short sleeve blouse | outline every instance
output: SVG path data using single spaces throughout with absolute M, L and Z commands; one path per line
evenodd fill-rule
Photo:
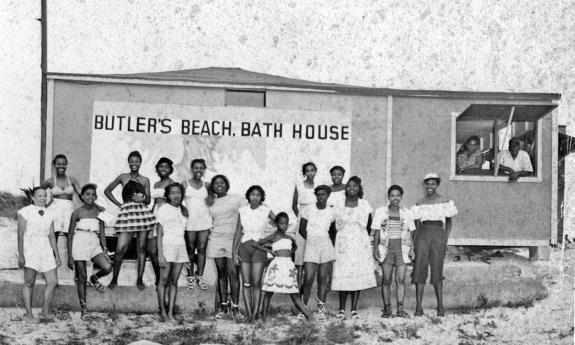
M 53 214 L 47 211 L 46 207 L 41 207 L 34 205 L 29 205 L 17 211 L 19 215 L 26 220 L 26 228 L 24 236 L 28 237 L 33 236 L 48 236 L 50 233 L 50 227 L 54 221 Z
M 417 205 L 413 206 L 411 210 L 413 215 L 414 219 L 422 221 L 440 221 L 445 222 L 446 218 L 451 218 L 458 214 L 458 211 L 453 201 L 451 199 L 447 202 L 432 204 L 427 204 Z
M 298 205 L 310 205 L 316 202 L 315 192 L 314 187 L 310 188 L 305 187 L 304 181 L 302 180 L 298 180 L 296 184 L 296 188 L 298 192 Z
M 252 209 L 248 204 L 248 206 L 244 206 L 239 209 L 240 218 L 243 229 L 242 243 L 251 240 L 258 241 L 264 237 L 265 232 L 267 225 L 269 221 L 269 215 L 271 211 L 267 206 L 261 205 L 256 209 Z
M 212 233 L 235 235 L 239 214 L 239 209 L 246 204 L 246 200 L 242 196 L 235 194 L 228 194 L 228 195 L 221 197 L 215 199 L 213 205 L 209 207 L 210 214 L 213 220 L 213 224 Z
M 185 245 L 185 229 L 188 218 L 182 215 L 181 209 L 170 204 L 166 204 L 159 208 L 156 217 L 157 221 L 162 225 L 163 231 L 163 243 L 166 243 L 176 245 Z
M 342 226 L 351 225 L 360 225 L 363 229 L 367 227 L 369 216 L 373 210 L 370 204 L 365 200 L 359 198 L 357 207 L 345 207 L 345 200 L 336 206 L 337 218 L 336 224 L 340 230 Z
M 307 220 L 307 225 L 306 229 L 308 237 L 322 237 L 328 235 L 331 223 L 335 222 L 336 214 L 335 210 L 332 206 L 327 206 L 323 209 L 318 209 L 316 205 L 312 205 L 306 208 L 302 213 L 302 218 Z

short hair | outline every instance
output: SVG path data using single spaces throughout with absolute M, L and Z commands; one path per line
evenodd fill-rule
M 38 187 L 33 187 L 31 191 L 31 196 L 35 196 L 36 192 L 39 190 L 45 190 L 47 189 L 41 186 L 36 186 Z
M 399 192 L 402 197 L 404 193 L 404 192 L 403 188 L 401 186 L 397 185 L 394 185 L 390 186 L 387 192 L 388 198 L 391 193 L 391 192 L 395 190 Z
M 464 146 L 465 148 L 469 142 L 470 143 L 472 141 L 476 141 L 479 146 L 480 142 L 480 138 L 477 136 L 475 135 L 470 137 L 465 141 Z
M 97 189 L 97 185 L 92 183 L 88 183 L 82 187 L 81 192 L 80 194 L 82 195 L 88 190 L 94 190 L 95 193 Z
M 195 165 L 194 164 L 198 163 L 203 165 L 205 169 L 206 167 L 207 169 L 207 167 L 206 163 L 204 159 L 193 159 L 190 165 L 190 169 L 191 168 Z
M 158 161 L 155 167 L 157 171 L 160 165 L 165 163 L 169 165 L 170 171 L 168 175 L 170 175 L 172 174 L 174 170 L 173 165 L 173 161 L 168 158 L 164 157 L 161 157 Z
M 142 161 L 142 157 L 139 151 L 133 151 L 129 153 L 127 161 L 128 160 L 129 162 L 130 158 L 135 157 L 139 158 L 140 161 Z
M 516 137 L 513 137 L 509 140 L 508 145 L 509 146 L 513 145 L 512 144 L 512 142 L 518 142 L 516 143 L 520 145 L 521 144 L 521 140 L 520 139 Z
M 362 180 L 357 176 L 352 176 L 348 181 L 347 185 L 349 185 L 349 182 L 356 182 L 354 183 L 358 184 L 359 188 L 358 196 L 360 199 L 363 198 L 364 192 L 363 193 L 363 188 L 361 184 Z M 348 193 L 346 188 L 345 194 L 347 198 L 348 197 Z
M 64 159 L 66 162 L 67 165 L 68 161 L 67 157 L 63 154 L 58 154 L 56 155 L 55 155 L 52 161 L 52 164 L 55 165 L 56 161 L 59 159 Z
M 214 182 L 219 178 L 223 180 L 226 186 L 226 192 L 229 191 L 230 187 L 230 184 L 228 179 L 225 175 L 221 174 L 217 174 L 219 175 L 215 175 L 211 180 L 210 185 L 210 192 L 214 194 L 214 195 L 216 194 L 214 189 L 213 188 Z
M 318 195 L 317 194 L 318 192 L 322 190 L 326 191 L 328 194 L 328 196 L 331 192 L 331 187 L 330 187 L 326 185 L 318 185 L 314 190 L 314 194 Z
M 133 195 L 138 193 L 145 194 L 145 190 L 144 186 L 140 183 L 136 181 L 132 180 L 129 180 L 123 187 L 122 192 L 122 198 L 124 202 L 128 202 L 133 200 L 132 199 Z
M 264 202 L 265 198 L 265 192 L 263 188 L 261 186 L 257 185 L 251 185 L 253 186 L 249 187 L 245 194 L 245 196 L 249 203 L 249 196 L 252 192 L 256 190 L 260 192 L 261 196 L 261 199 L 260 204 Z
M 182 199 L 182 201 L 185 195 L 185 189 L 181 183 L 175 182 L 174 182 L 165 187 L 164 196 L 167 199 L 165 200 L 171 201 L 169 198 L 169 194 L 171 189 L 175 187 L 180 189 Z
M 305 175 L 305 173 L 306 167 L 310 165 L 314 167 L 316 170 L 317 172 L 317 167 L 314 162 L 309 161 L 311 162 L 304 163 L 302 166 L 302 174 Z
M 425 183 L 429 180 L 435 180 L 438 186 L 440 185 L 441 181 L 441 180 L 438 176 L 437 178 L 433 177 L 434 178 L 428 178 L 424 180 L 424 184 Z
M 339 170 L 343 173 L 341 174 L 345 174 L 345 169 L 342 167 L 337 165 L 335 166 L 334 166 L 329 170 L 330 174 L 333 174 L 334 171 Z
M 277 224 L 281 218 L 284 218 L 288 220 L 288 224 L 289 222 L 289 217 L 286 212 L 281 212 L 277 214 L 274 220 L 275 223 Z

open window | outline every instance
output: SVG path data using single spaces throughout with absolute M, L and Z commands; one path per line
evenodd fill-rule
M 503 181 L 508 181 L 508 172 L 503 163 L 510 164 L 527 173 L 528 175 L 519 179 L 523 182 L 541 182 L 541 176 L 539 170 L 541 163 L 541 127 L 540 120 L 557 106 L 553 105 L 473 104 L 460 114 L 455 114 L 452 124 L 452 169 L 451 176 L 452 180 Z M 514 141 L 514 147 L 519 143 L 519 154 L 510 155 L 509 143 L 512 138 L 519 139 Z

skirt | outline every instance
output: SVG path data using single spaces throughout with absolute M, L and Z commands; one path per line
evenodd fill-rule
M 73 203 L 71 200 L 54 198 L 48 209 L 54 216 L 54 231 L 57 232 L 68 233 L 69 230 L 70 218 L 74 210 Z
M 206 254 L 208 258 L 219 258 L 223 257 L 232 259 L 233 255 L 233 247 L 234 233 L 221 233 L 211 232 L 208 239 Z
M 351 225 L 341 230 L 337 233 L 335 249 L 336 249 L 336 259 L 333 268 L 332 282 L 331 289 L 335 291 L 356 291 L 371 288 L 376 286 L 375 269 L 369 235 L 366 230 L 358 225 Z
M 119 233 L 124 232 L 137 232 L 154 230 L 157 223 L 155 216 L 149 208 L 145 204 L 132 202 L 128 202 L 122 206 L 117 218 L 115 225 L 115 231 Z
M 298 293 L 299 291 L 297 283 L 297 270 L 293 262 L 290 257 L 275 257 L 268 266 L 265 273 L 262 284 L 262 290 L 265 291 L 277 293 L 285 293 L 289 294 L 294 293 Z

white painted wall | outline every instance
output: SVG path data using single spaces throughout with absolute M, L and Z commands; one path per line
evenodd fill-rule
M 575 1 L 460 1 L 440 0 L 423 2 L 414 0 L 372 1 L 296 0 L 279 2 L 262 0 L 244 1 L 213 0 L 197 1 L 180 0 L 146 1 L 91 0 L 63 1 L 49 0 L 49 70 L 53 72 L 96 73 L 129 73 L 220 66 L 240 67 L 249 70 L 310 80 L 392 88 L 561 93 L 564 97 L 558 110 L 560 124 L 567 124 L 570 136 L 575 134 Z M 40 23 L 35 20 L 41 14 L 39 1 L 7 0 L 0 2 L 0 113 L 0 158 L 2 163 L 0 189 L 13 191 L 37 181 L 39 172 L 40 94 Z M 575 205 L 575 174 L 568 173 L 567 205 Z M 567 171 L 575 171 L 575 159 L 568 159 Z M 575 221 L 568 221 L 567 226 L 574 227 Z

